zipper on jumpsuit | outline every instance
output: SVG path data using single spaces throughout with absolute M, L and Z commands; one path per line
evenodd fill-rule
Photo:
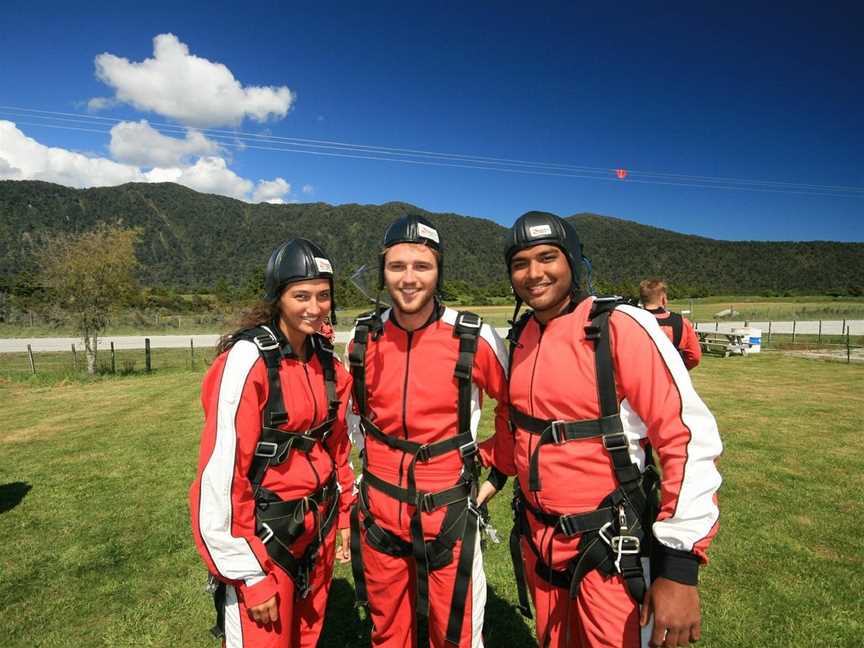
M 313 416 L 310 428 L 311 429 L 315 426 L 318 416 L 317 401 L 308 371 L 308 363 L 304 362 L 302 363 L 308 388 L 312 398 L 313 406 Z M 316 491 L 321 488 L 321 482 L 320 477 L 309 455 L 309 454 L 304 453 L 304 455 L 311 468 L 316 480 Z
M 408 440 L 407 415 L 407 394 L 410 363 L 410 354 L 413 335 L 413 331 L 407 331 L 406 359 L 405 368 L 405 375 L 403 383 L 402 408 L 402 423 L 404 438 Z M 399 487 L 402 487 L 402 482 L 404 471 L 404 462 L 407 455 L 403 452 L 400 460 L 399 475 Z M 400 503 L 399 505 L 398 522 L 401 527 L 402 522 L 402 512 L 404 504 Z

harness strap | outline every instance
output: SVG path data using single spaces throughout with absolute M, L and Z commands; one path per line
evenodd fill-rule
M 262 496 L 257 500 L 256 519 L 256 535 L 262 540 L 269 555 L 294 581 L 296 595 L 300 598 L 305 598 L 311 589 L 311 574 L 314 569 L 320 548 L 332 529 L 337 518 L 338 504 L 338 488 L 334 474 L 326 485 L 311 495 L 297 500 L 283 501 L 270 491 L 261 490 Z M 300 557 L 295 557 L 290 550 L 291 545 L 305 532 L 305 516 L 310 509 L 315 514 L 317 533 Z M 323 506 L 328 507 L 325 519 L 321 520 L 320 511 Z
M 667 317 L 657 320 L 659 325 L 662 327 L 668 327 L 672 329 L 673 336 L 672 341 L 674 346 L 679 350 L 683 336 L 683 317 L 678 313 L 670 312 Z

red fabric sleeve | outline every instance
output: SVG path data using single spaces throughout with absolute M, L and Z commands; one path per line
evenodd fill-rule
M 705 550 L 716 533 L 719 516 L 716 493 L 722 481 L 714 463 L 723 449 L 714 417 L 696 393 L 676 350 L 649 313 L 630 307 L 619 307 L 609 320 L 616 375 L 621 396 L 644 422 L 647 436 L 658 456 L 662 472 L 661 489 L 661 508 L 654 526 L 654 532 L 661 545 L 675 551 L 693 553 L 702 563 L 707 561 Z
M 337 528 L 341 529 L 349 527 L 350 508 L 355 499 L 354 488 L 355 477 L 349 460 L 351 448 L 351 444 L 348 434 L 346 420 L 348 405 L 351 395 L 351 386 L 352 380 L 350 375 L 338 361 L 334 366 L 337 376 L 337 392 L 340 403 L 338 414 L 331 434 L 327 441 L 327 445 L 336 467 L 337 478 L 340 488 L 339 509 Z
M 681 344 L 679 349 L 687 369 L 691 370 L 697 366 L 701 360 L 701 348 L 698 337 L 692 325 L 688 320 L 684 319 Z
M 267 398 L 267 380 L 266 369 L 256 347 L 250 342 L 239 342 L 227 352 L 218 357 L 206 375 L 202 385 L 202 402 L 205 412 L 205 422 L 201 440 L 198 475 L 189 493 L 193 532 L 198 550 L 211 572 L 225 580 L 238 585 L 244 597 L 265 600 L 275 582 L 266 576 L 272 572 L 273 566 L 263 544 L 255 535 L 254 498 L 247 476 L 256 443 L 260 435 L 261 412 Z

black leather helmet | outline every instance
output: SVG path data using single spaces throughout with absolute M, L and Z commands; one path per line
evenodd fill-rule
M 531 211 L 524 214 L 518 218 L 508 232 L 505 256 L 509 275 L 512 258 L 519 251 L 541 244 L 546 244 L 555 246 L 562 250 L 571 268 L 573 289 L 578 291 L 582 256 L 582 246 L 575 228 L 567 221 L 551 213 L 535 211 Z
M 281 244 L 272 252 L 265 271 L 265 299 L 272 301 L 277 300 L 286 285 L 299 281 L 322 278 L 328 279 L 330 283 L 331 297 L 331 308 L 330 319 L 332 323 L 336 324 L 335 307 L 335 290 L 333 268 L 331 260 L 319 246 L 309 240 L 301 238 L 287 240 Z
M 405 214 L 390 224 L 387 229 L 384 236 L 384 250 L 379 259 L 379 289 L 384 287 L 384 257 L 387 249 L 401 243 L 414 243 L 426 245 L 438 252 L 438 270 L 437 287 L 440 293 L 443 280 L 443 249 L 438 231 L 432 223 L 424 217 L 416 214 Z

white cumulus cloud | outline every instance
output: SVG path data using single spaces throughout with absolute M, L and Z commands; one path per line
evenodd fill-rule
M 193 163 L 154 167 L 146 172 L 138 165 L 118 162 L 105 158 L 88 156 L 62 148 L 46 146 L 26 135 L 13 122 L 0 120 L 0 179 L 23 180 L 36 179 L 79 188 L 98 186 L 112 186 L 130 182 L 175 182 L 200 192 L 217 194 L 253 202 L 283 202 L 290 191 L 290 184 L 282 178 L 254 182 L 237 174 L 229 168 L 225 159 L 217 156 L 201 156 Z
M 289 183 L 280 176 L 271 181 L 259 181 L 252 195 L 252 202 L 256 203 L 261 202 L 266 202 L 274 204 L 283 204 L 285 196 L 290 193 L 291 187 Z
M 303 185 L 301 191 L 305 194 L 310 195 L 315 192 L 313 191 L 315 190 L 313 185 L 309 184 L 304 184 L 306 185 Z
M 199 131 L 189 130 L 183 139 L 166 136 L 150 126 L 146 119 L 139 122 L 121 122 L 111 129 L 110 151 L 113 158 L 118 161 L 148 167 L 170 167 L 188 163 L 193 156 L 212 156 L 220 151 L 217 143 L 207 138 Z
M 48 147 L 25 135 L 13 122 L 0 120 L 0 155 L 6 162 L 6 167 L 12 171 L 0 171 L 0 179 L 36 179 L 75 187 L 108 186 L 134 181 L 145 181 L 144 176 L 137 167 L 118 163 L 108 159 L 90 157 L 62 148 Z
M 239 124 L 246 116 L 262 123 L 272 118 L 284 118 L 294 101 L 294 95 L 287 86 L 243 86 L 225 65 L 189 53 L 189 47 L 172 34 L 166 33 L 155 36 L 153 57 L 140 62 L 133 62 L 110 53 L 99 54 L 95 59 L 96 75 L 103 82 L 115 89 L 117 101 L 129 104 L 140 110 L 154 112 L 190 126 L 201 127 Z M 97 108 L 102 98 L 96 98 Z

